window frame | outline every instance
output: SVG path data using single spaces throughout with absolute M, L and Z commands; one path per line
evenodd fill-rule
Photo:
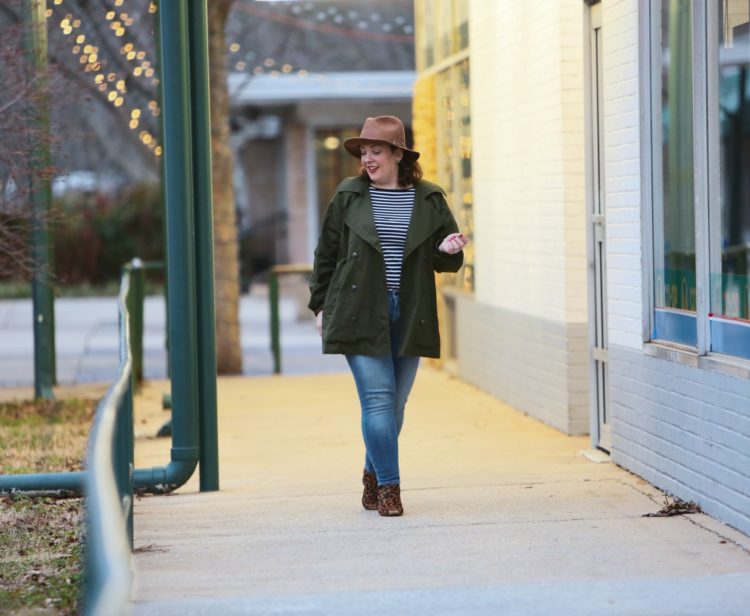
M 645 28 L 641 31 L 647 33 L 644 47 L 648 48 L 648 62 L 645 66 L 649 79 L 647 86 L 648 96 L 648 103 L 642 111 L 648 120 L 648 134 L 642 138 L 642 153 L 648 160 L 649 184 L 643 186 L 648 196 L 648 236 L 644 231 L 643 239 L 649 242 L 647 271 L 649 272 L 648 309 L 648 330 L 644 332 L 644 339 L 669 343 L 693 349 L 700 348 L 699 324 L 700 304 L 698 289 L 699 261 L 699 237 L 695 237 L 696 306 L 694 312 L 678 308 L 666 307 L 657 307 L 656 285 L 658 281 L 655 269 L 656 264 L 664 264 L 663 246 L 664 228 L 663 217 L 656 219 L 656 201 L 662 202 L 664 194 L 662 100 L 662 2 L 647 1 L 639 14 L 646 16 Z M 697 17 L 693 6 L 693 30 L 691 35 L 693 82 L 693 121 L 692 125 L 694 186 L 694 232 L 698 229 L 697 192 L 698 183 L 695 157 L 696 143 L 695 122 L 697 116 L 695 106 L 695 57 L 696 53 L 695 38 Z
M 746 327 L 724 319 L 717 325 L 711 315 L 711 264 L 721 272 L 721 257 L 715 248 L 721 244 L 720 215 L 720 197 L 721 175 L 718 153 L 720 130 L 717 114 L 710 111 L 719 108 L 718 81 L 719 77 L 718 50 L 714 42 L 718 40 L 718 11 L 706 3 L 694 3 L 693 8 L 692 42 L 693 78 L 693 132 L 696 295 L 696 342 L 694 346 L 680 341 L 654 337 L 657 314 L 655 284 L 656 247 L 654 237 L 656 226 L 654 219 L 655 199 L 663 199 L 661 155 L 661 2 L 638 0 L 640 92 L 639 98 L 640 125 L 641 189 L 643 214 L 641 219 L 642 265 L 642 341 L 645 354 L 722 372 L 750 380 L 750 358 L 730 354 L 712 347 L 712 334 L 721 328 Z
M 723 315 L 713 315 L 714 309 L 711 293 L 711 283 L 714 276 L 723 274 L 722 259 L 722 233 L 721 224 L 722 214 L 721 205 L 722 201 L 721 155 L 720 149 L 721 129 L 719 116 L 720 100 L 720 77 L 719 28 L 718 11 L 702 7 L 705 14 L 705 46 L 704 57 L 706 62 L 705 71 L 705 89 L 706 111 L 705 124 L 707 128 L 706 165 L 706 176 L 708 187 L 706 194 L 707 225 L 706 242 L 707 257 L 706 262 L 707 287 L 706 292 L 706 340 L 708 352 L 750 360 L 750 325 L 746 321 L 736 322 Z M 747 349 L 744 355 L 731 354 L 733 343 L 740 349 Z M 708 161 L 715 161 L 711 165 Z

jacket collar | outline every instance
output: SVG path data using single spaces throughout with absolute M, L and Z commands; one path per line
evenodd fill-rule
M 359 196 L 346 210 L 344 221 L 350 228 L 382 254 L 382 248 L 377 230 L 375 226 L 371 201 L 369 193 L 369 183 L 357 177 L 345 179 L 339 186 L 336 192 L 348 192 L 355 193 Z M 432 204 L 428 198 L 435 193 L 443 194 L 442 188 L 432 183 L 422 180 L 416 184 L 415 197 L 411 220 L 407 235 L 405 246 L 404 259 L 433 233 L 439 226 L 441 222 L 439 217 L 431 215 Z

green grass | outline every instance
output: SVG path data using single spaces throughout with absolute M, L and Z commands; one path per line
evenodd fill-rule
M 38 497 L 14 494 L 0 497 L 0 614 L 37 613 L 70 615 L 78 613 L 82 559 L 83 499 Z M 88 436 L 97 401 L 72 399 L 49 401 L 27 401 L 0 403 L 0 473 L 54 472 L 82 469 Z

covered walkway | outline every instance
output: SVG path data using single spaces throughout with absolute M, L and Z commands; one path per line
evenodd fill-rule
M 383 518 L 359 506 L 362 456 L 355 391 L 348 374 L 220 379 L 219 408 L 221 492 L 198 493 L 197 476 L 173 496 L 147 496 L 137 499 L 135 511 L 136 614 L 375 614 L 388 610 L 395 614 L 746 614 L 750 598 L 750 539 L 702 514 L 673 517 L 641 517 L 662 508 L 664 496 L 647 483 L 595 455 L 585 456 L 589 439 L 568 437 L 520 414 L 466 384 L 429 368 L 421 370 L 408 407 L 402 442 L 403 518 Z M 167 383 L 149 382 L 137 401 L 137 431 L 149 436 L 165 417 L 159 403 Z M 163 463 L 168 456 L 169 441 L 138 438 L 136 446 L 137 467 Z

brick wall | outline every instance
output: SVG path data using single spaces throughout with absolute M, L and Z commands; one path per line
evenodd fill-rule
M 586 320 L 585 230 L 582 17 L 583 3 L 557 2 L 535 3 L 471 3 L 471 90 L 477 274 L 476 298 L 481 302 L 559 322 Z
M 514 407 L 567 434 L 586 434 L 589 428 L 588 387 L 586 368 L 586 326 L 581 324 L 563 324 L 513 312 L 478 302 L 469 296 L 461 295 L 456 297 L 457 327 L 456 338 L 459 374 L 462 379 L 474 384 Z
M 612 403 L 613 461 L 643 477 L 655 485 L 683 499 L 696 501 L 707 512 L 750 534 L 750 415 L 748 411 L 749 381 L 671 361 L 646 356 L 641 352 L 615 346 L 610 348 L 610 386 Z
M 583 2 L 560 1 L 539 3 L 479 2 L 470 3 L 471 86 L 476 282 L 475 297 L 460 297 L 456 303 L 458 367 L 460 375 L 526 412 L 566 432 L 579 434 L 588 431 L 586 234 L 583 90 Z
M 637 0 L 614 0 L 602 3 L 603 51 L 604 127 L 606 230 L 608 268 L 607 273 L 608 327 L 609 343 L 640 350 L 642 343 L 642 298 L 640 160 L 639 113 L 638 27 Z

